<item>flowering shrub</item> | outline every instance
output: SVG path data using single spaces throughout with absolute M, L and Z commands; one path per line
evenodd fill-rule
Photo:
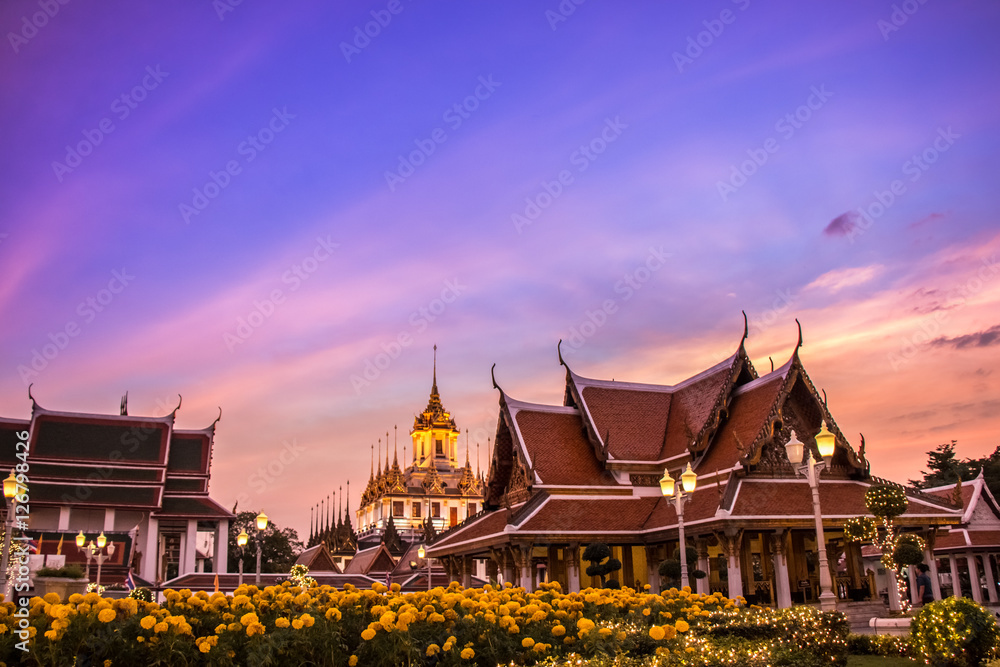
M 911 643 L 914 653 L 927 664 L 937 667 L 969 667 L 981 664 L 988 659 L 995 657 L 1000 639 L 1000 631 L 991 612 L 974 602 L 965 598 L 949 598 L 927 604 L 911 620 Z
M 253 665 L 300 664 L 348 666 L 431 665 L 562 664 L 579 660 L 644 659 L 664 665 L 811 664 L 813 658 L 799 659 L 809 652 L 826 665 L 838 664 L 839 616 L 802 609 L 777 611 L 737 609 L 736 602 L 717 594 L 698 595 L 686 588 L 655 594 L 629 589 L 591 589 L 564 595 L 557 584 L 543 584 L 536 593 L 509 586 L 465 589 L 456 584 L 426 592 L 404 594 L 377 583 L 370 589 L 295 586 L 289 581 L 273 587 L 242 586 L 231 594 L 167 590 L 162 604 L 128 598 L 109 601 L 95 594 L 73 595 L 64 604 L 54 595 L 31 599 L 29 655 L 16 650 L 12 602 L 0 603 L 0 650 L 0 661 L 44 665 L 93 664 L 126 665 Z M 726 627 L 755 628 L 752 640 L 742 639 Z M 789 651 L 799 652 L 788 662 Z

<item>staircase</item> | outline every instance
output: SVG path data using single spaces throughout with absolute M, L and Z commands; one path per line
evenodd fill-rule
M 881 600 L 874 601 L 852 602 L 839 601 L 837 609 L 846 615 L 850 624 L 850 632 L 860 634 L 872 634 L 873 630 L 869 625 L 870 619 L 874 617 L 889 617 L 889 607 Z

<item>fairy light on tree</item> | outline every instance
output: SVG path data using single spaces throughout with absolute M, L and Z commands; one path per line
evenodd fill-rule
M 914 565 L 922 561 L 925 544 L 919 536 L 911 534 L 898 534 L 893 520 L 907 510 L 908 502 L 905 492 L 901 487 L 888 484 L 879 484 L 871 487 L 865 494 L 866 507 L 875 518 L 864 516 L 848 519 L 844 526 L 845 539 L 852 542 L 869 541 L 881 552 L 881 563 L 893 573 L 901 609 L 905 614 L 910 608 L 907 581 L 902 569 L 905 565 Z

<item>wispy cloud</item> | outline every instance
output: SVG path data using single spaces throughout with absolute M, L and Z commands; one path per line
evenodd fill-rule
M 845 288 L 867 283 L 882 273 L 886 267 L 879 265 L 871 265 L 864 267 L 853 267 L 828 271 L 809 283 L 804 289 L 822 289 L 832 293 L 836 293 Z
M 995 345 L 1000 344 L 1000 324 L 985 330 L 950 338 L 946 337 L 940 337 L 931 341 L 931 345 L 937 347 L 951 347 L 957 350 L 972 348 L 989 347 Z

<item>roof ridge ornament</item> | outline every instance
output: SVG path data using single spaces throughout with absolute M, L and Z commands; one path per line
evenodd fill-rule
M 742 310 L 743 317 L 744 321 L 744 329 L 743 336 L 741 342 L 741 346 L 744 341 L 746 341 L 748 337 L 748 318 L 745 310 Z
M 222 409 L 220 405 L 219 408 L 219 413 L 217 417 L 210 426 L 209 428 L 214 429 L 217 423 L 221 420 L 222 416 Z
M 803 344 L 803 340 L 802 327 L 800 322 L 797 317 L 795 319 L 798 329 L 798 339 L 795 350 L 797 352 L 799 348 L 801 348 Z
M 491 374 L 492 384 L 494 388 L 498 390 L 502 393 L 503 391 L 499 386 L 496 380 L 495 375 L 495 369 L 496 363 L 494 363 L 491 368 Z
M 566 367 L 568 371 L 569 368 L 562 356 L 561 351 L 561 347 L 562 339 L 560 338 L 557 344 L 557 352 L 558 358 L 560 365 Z

